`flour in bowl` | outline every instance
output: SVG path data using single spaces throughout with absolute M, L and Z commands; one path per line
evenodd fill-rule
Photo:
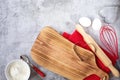
M 28 64 L 21 60 L 17 60 L 15 61 L 14 61 L 8 65 L 7 71 L 6 75 L 7 73 L 8 79 L 9 80 L 28 80 L 28 79 L 30 75 L 30 69 L 28 65 Z

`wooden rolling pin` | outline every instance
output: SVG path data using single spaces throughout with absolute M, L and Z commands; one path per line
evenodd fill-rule
M 83 35 L 84 39 L 87 43 L 88 44 L 92 44 L 96 47 L 96 52 L 95 53 L 99 59 L 103 62 L 104 65 L 110 69 L 112 73 L 115 77 L 119 77 L 120 75 L 118 70 L 113 66 L 111 61 L 105 54 L 94 40 L 90 35 L 86 33 L 81 25 L 77 24 L 76 26 L 76 30 L 81 34 Z M 92 47 L 94 46 L 89 46 L 93 52 L 95 49 L 95 48 Z

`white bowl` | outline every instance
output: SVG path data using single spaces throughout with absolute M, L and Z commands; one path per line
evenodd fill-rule
M 19 59 L 11 61 L 6 67 L 5 70 L 5 75 L 7 79 L 8 80 L 28 80 L 30 76 L 30 68 L 28 64 L 22 60 Z

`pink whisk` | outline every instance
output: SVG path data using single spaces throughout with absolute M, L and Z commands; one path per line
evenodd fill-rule
M 101 27 L 100 32 L 100 39 L 103 44 L 107 50 L 108 51 L 110 52 L 113 57 L 117 60 L 119 58 L 118 53 L 118 41 L 115 29 L 109 25 L 105 25 Z

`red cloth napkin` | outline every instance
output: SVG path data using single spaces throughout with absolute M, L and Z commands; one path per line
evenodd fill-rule
M 71 35 L 65 32 L 61 35 L 64 37 L 75 44 L 86 49 L 91 51 L 91 50 L 87 43 L 85 42 L 83 37 L 80 33 L 75 30 Z M 95 56 L 96 58 L 96 62 L 99 68 L 100 68 L 104 71 L 108 73 L 111 71 L 106 67 L 105 66 L 98 58 L 99 57 Z M 111 60 L 113 64 L 114 66 L 116 62 L 116 58 L 115 58 L 108 52 L 102 48 L 101 48 L 104 52 Z M 84 80 L 100 80 L 100 76 L 99 78 L 98 76 L 94 74 L 92 75 L 91 75 L 85 78 Z

